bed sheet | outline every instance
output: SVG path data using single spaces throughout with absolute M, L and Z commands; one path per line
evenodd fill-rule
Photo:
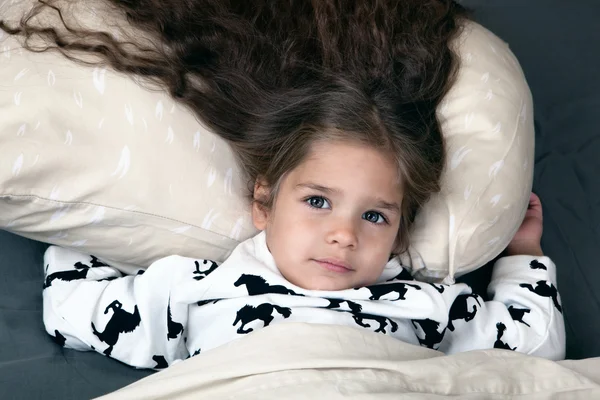
M 93 398 L 113 391 L 150 374 L 151 372 L 136 370 L 103 356 L 90 352 L 85 353 L 64 349 L 53 342 L 44 329 L 42 317 L 43 254 L 47 245 L 0 231 L 0 391 L 2 400 L 21 399 L 59 399 L 64 400 Z

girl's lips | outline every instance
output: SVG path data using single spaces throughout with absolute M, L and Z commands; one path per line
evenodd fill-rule
M 313 260 L 316 262 L 322 267 L 330 271 L 340 273 L 347 273 L 352 271 L 352 269 L 344 263 L 340 261 L 335 260 Z

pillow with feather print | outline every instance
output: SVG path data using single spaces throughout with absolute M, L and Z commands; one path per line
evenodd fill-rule
M 4 36 L 0 45 L 0 221 L 1 228 L 23 236 L 93 254 L 127 271 L 146 266 L 156 259 L 173 254 L 223 261 L 239 242 L 255 234 L 244 193 L 245 186 L 226 143 L 200 125 L 191 113 L 164 94 L 145 90 L 136 81 L 103 68 L 90 68 L 77 65 L 54 53 L 34 54 L 21 49 L 14 39 Z M 400 258 L 419 279 L 447 282 L 490 261 L 502 251 L 516 231 L 526 209 L 532 184 L 534 137 L 531 94 L 517 60 L 504 42 L 476 23 L 470 23 L 455 43 L 462 60 L 458 80 L 438 110 L 449 151 L 442 192 L 432 198 L 418 215 L 409 251 Z

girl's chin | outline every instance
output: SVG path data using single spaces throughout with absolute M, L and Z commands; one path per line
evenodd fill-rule
M 301 287 L 306 290 L 323 291 L 340 291 L 349 289 L 353 288 L 347 284 L 349 283 L 341 281 L 338 276 L 338 278 L 325 276 L 318 276 L 308 282 L 304 282 L 303 281 L 304 285 L 296 285 Z

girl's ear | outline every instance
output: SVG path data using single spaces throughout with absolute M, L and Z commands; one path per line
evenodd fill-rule
M 265 182 L 261 179 L 257 179 L 255 183 L 253 195 L 252 210 L 252 215 L 253 223 L 256 228 L 261 231 L 266 229 L 269 215 L 268 210 L 265 206 L 269 195 L 269 190 Z

